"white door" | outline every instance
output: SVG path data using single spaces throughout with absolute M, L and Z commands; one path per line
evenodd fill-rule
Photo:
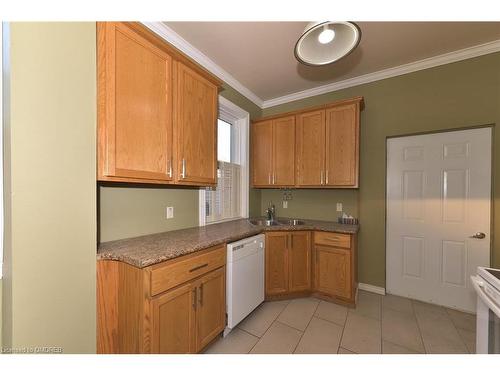
M 469 130 L 394 138 L 387 140 L 387 164 L 386 287 L 388 293 L 399 295 L 471 312 L 475 311 L 476 299 L 470 280 L 470 275 L 475 274 L 477 266 L 489 266 L 490 258 L 491 143 L 491 127 Z

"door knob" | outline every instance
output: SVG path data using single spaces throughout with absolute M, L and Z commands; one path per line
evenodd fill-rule
M 480 239 L 484 239 L 486 237 L 485 233 L 481 232 L 477 232 L 473 235 L 469 237 L 471 238 Z

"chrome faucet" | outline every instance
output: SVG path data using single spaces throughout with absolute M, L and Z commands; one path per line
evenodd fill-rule
M 275 218 L 275 205 L 271 202 L 270 202 L 268 207 L 265 212 L 268 220 L 272 222 L 274 222 Z

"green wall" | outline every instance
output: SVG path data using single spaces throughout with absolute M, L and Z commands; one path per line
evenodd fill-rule
M 4 150 L 5 225 L 3 299 L 3 346 L 12 348 L 59 347 L 65 353 L 96 353 L 96 300 L 95 296 L 96 230 L 96 190 L 95 186 L 96 162 L 96 23 L 12 23 L 10 27 L 10 73 L 7 84 L 11 103 L 5 107 Z
M 356 96 L 365 96 L 365 109 L 361 114 L 360 177 L 360 191 L 353 190 L 353 196 L 347 196 L 344 190 L 332 190 L 327 193 L 314 190 L 298 191 L 292 193 L 296 196 L 290 206 L 295 208 L 278 210 L 278 214 L 283 215 L 313 218 L 325 218 L 336 217 L 334 202 L 347 201 L 351 205 L 359 200 L 359 215 L 361 227 L 359 235 L 359 282 L 385 287 L 385 147 L 386 137 L 496 123 L 500 123 L 500 53 L 488 55 L 334 92 L 270 108 L 263 110 L 263 116 L 270 115 Z M 494 131 L 494 150 L 493 173 L 494 217 L 500 215 L 500 132 Z M 279 200 L 279 193 L 272 190 L 261 190 L 262 208 L 271 200 Z M 492 265 L 500 267 L 500 243 L 493 241 Z M 500 225 L 495 221 L 491 238 L 500 238 Z M 316 213 L 303 202 L 308 202 L 314 207 L 325 207 Z
M 197 188 L 175 188 L 159 186 L 139 186 L 131 184 L 101 184 L 98 189 L 99 213 L 98 217 L 99 225 L 99 241 L 102 242 L 160 232 L 198 226 L 199 193 Z M 241 108 L 249 112 L 251 120 L 261 116 L 261 109 L 225 83 L 220 94 Z M 249 196 L 249 212 L 251 216 L 259 215 L 261 202 L 261 192 L 257 189 L 250 189 Z M 164 215 L 167 206 L 174 206 L 174 218 L 167 220 Z

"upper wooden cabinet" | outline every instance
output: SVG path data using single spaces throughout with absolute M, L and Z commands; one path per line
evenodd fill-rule
M 252 124 L 253 128 L 272 126 L 274 131 L 262 132 L 252 132 L 253 144 L 252 151 L 254 187 L 284 187 L 291 186 L 307 188 L 357 188 L 359 172 L 359 140 L 360 112 L 363 107 L 363 97 L 358 97 L 351 99 L 337 102 L 314 108 L 289 113 L 260 120 Z M 295 163 L 290 161 L 291 149 L 291 136 L 287 138 L 287 147 L 283 149 L 273 146 L 270 158 L 263 155 L 266 151 L 259 145 L 264 144 L 275 144 L 276 133 L 274 129 L 275 124 L 284 124 L 292 122 L 291 118 L 295 118 L 295 136 L 294 145 Z M 279 181 L 277 175 L 286 176 L 286 182 Z M 265 162 L 268 169 L 264 170 L 261 164 Z M 276 165 L 276 159 L 284 161 Z M 263 162 L 257 164 L 256 157 Z M 282 134 L 278 139 L 285 139 Z M 265 176 L 266 172 L 268 177 L 266 183 Z M 271 140 L 264 139 L 271 136 Z M 255 178 L 262 175 L 261 179 Z
M 251 143 L 252 173 L 252 184 L 256 187 L 290 187 L 295 185 L 295 116 L 288 116 L 269 121 L 257 122 L 252 125 Z
M 98 180 L 168 184 L 172 183 L 208 186 L 216 184 L 216 152 L 217 89 L 221 83 L 158 37 L 139 24 L 133 23 L 104 22 L 97 24 L 98 80 Z
M 190 185 L 204 185 L 216 183 L 217 158 L 217 140 L 218 88 L 204 77 L 180 62 L 175 62 L 175 101 L 174 112 L 177 153 L 177 182 Z

